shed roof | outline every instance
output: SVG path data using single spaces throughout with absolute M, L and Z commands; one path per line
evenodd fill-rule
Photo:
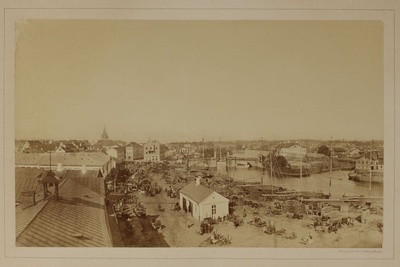
M 192 199 L 197 203 L 200 203 L 213 193 L 216 192 L 211 189 L 201 185 L 196 185 L 196 182 L 192 182 L 180 190 L 180 192 L 186 195 Z
M 16 246 L 37 247 L 97 247 L 112 246 L 110 235 L 106 222 L 104 199 L 97 194 L 77 183 L 71 180 L 67 180 L 60 188 L 60 200 L 50 199 L 46 205 L 33 220 L 17 238 Z

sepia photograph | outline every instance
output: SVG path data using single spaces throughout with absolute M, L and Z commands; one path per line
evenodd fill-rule
M 381 248 L 383 239 L 384 144 L 383 139 L 383 24 L 379 21 L 209 21 L 83 20 L 23 20 L 16 23 L 15 163 L 16 245 L 30 247 L 188 247 Z
M 379 261 L 384 266 L 396 266 L 399 234 L 394 229 L 399 216 L 396 201 L 396 134 L 395 39 L 395 3 L 363 5 L 316 3 L 306 6 L 287 1 L 288 6 L 281 4 L 215 4 L 211 5 L 134 3 L 112 6 L 100 1 L 99 6 L 70 4 L 49 6 L 4 4 L 4 50 L 3 135 L 0 141 L 4 148 L 2 193 L 5 205 L 0 205 L 2 227 L 4 262 L 35 266 L 43 262 L 68 266 L 79 263 L 100 266 L 110 263 L 152 266 L 181 264 L 242 266 L 248 260 L 255 266 L 264 266 L 269 263 L 279 266 L 327 264 L 372 266 Z

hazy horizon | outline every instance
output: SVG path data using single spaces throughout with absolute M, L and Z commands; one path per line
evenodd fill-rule
M 105 124 L 110 139 L 141 142 L 151 139 L 163 142 L 225 140 L 275 140 L 312 139 L 383 140 L 384 125 L 383 102 L 383 23 L 379 21 L 148 21 L 126 20 L 27 20 L 17 22 L 15 113 L 16 139 L 99 139 Z

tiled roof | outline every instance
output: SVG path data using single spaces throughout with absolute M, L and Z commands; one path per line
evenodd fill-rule
M 139 144 L 135 142 L 131 142 L 126 146 L 129 147 L 136 147 L 143 148 L 143 145 Z
M 97 247 L 112 246 L 110 235 L 107 226 L 104 198 L 75 182 L 67 179 L 60 189 L 60 198 L 57 202 L 53 197 L 48 202 L 35 218 L 17 238 L 16 242 L 17 246 L 35 247 Z
M 84 165 L 89 166 L 102 166 L 110 160 L 110 156 L 104 153 L 100 152 L 77 152 L 79 153 L 59 154 L 51 154 L 51 160 L 52 164 L 57 165 L 57 163 L 61 163 L 65 166 L 80 166 Z M 35 165 L 48 166 L 50 162 L 50 158 L 48 153 L 16 153 L 15 158 L 15 165 Z
M 191 183 L 190 183 L 186 186 L 180 190 L 180 192 L 186 195 L 194 200 L 195 202 L 200 203 L 204 200 L 214 192 L 212 189 L 205 187 L 201 185 L 197 185 L 195 184 L 197 183 L 193 182 Z
M 383 150 L 381 151 L 372 151 L 372 160 L 376 160 L 378 159 L 383 160 L 384 156 L 384 152 Z M 367 152 L 363 154 L 355 158 L 357 158 L 358 159 L 364 157 L 368 159 L 371 157 L 371 152 Z
M 20 200 L 21 194 L 24 191 L 34 191 L 38 192 L 42 190 L 42 186 L 38 181 L 44 169 L 28 168 L 15 168 L 15 200 L 18 201 Z

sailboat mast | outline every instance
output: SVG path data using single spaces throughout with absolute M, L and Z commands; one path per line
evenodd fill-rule
M 300 193 L 302 189 L 302 164 L 301 153 L 300 155 Z
M 369 175 L 369 196 L 371 195 L 371 191 L 372 177 L 372 142 L 370 145 L 370 160 Z
M 330 168 L 329 183 L 329 198 L 331 198 L 331 192 L 332 176 L 332 139 L 331 137 L 331 142 L 329 150 L 330 162 Z
M 270 146 L 270 154 L 269 152 L 270 156 L 270 170 L 271 174 L 270 172 L 271 184 L 271 192 L 273 196 L 273 177 L 272 162 L 272 150 Z

